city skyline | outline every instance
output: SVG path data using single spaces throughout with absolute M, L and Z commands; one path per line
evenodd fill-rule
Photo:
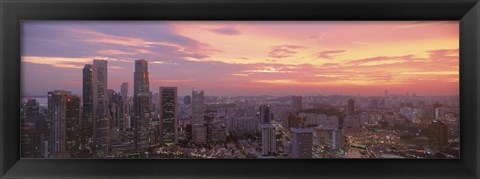
M 133 60 L 144 59 L 149 61 L 150 91 L 156 92 L 159 86 L 178 86 L 178 96 L 190 94 L 192 88 L 205 90 L 205 96 L 271 95 L 275 96 L 333 94 L 350 95 L 381 96 L 386 88 L 393 94 L 415 93 L 420 96 L 449 95 L 458 95 L 458 21 L 388 22 L 208 22 L 144 21 L 138 22 L 78 21 L 74 22 L 58 21 L 26 21 L 22 26 L 23 33 L 22 44 L 22 82 L 23 96 L 44 95 L 51 89 L 64 89 L 75 94 L 82 94 L 82 66 L 94 59 L 103 59 L 108 61 L 108 87 L 118 92 L 123 82 L 133 84 Z M 133 85 L 129 85 L 127 90 L 133 95 Z
M 270 22 L 205 22 L 151 21 L 131 22 L 79 21 L 75 22 L 53 21 L 28 21 L 23 25 L 22 78 L 22 103 L 20 107 L 21 133 L 21 158 L 145 158 L 152 159 L 175 158 L 256 158 L 260 159 L 279 158 L 370 158 L 396 158 L 415 159 L 460 158 L 460 123 L 458 35 L 458 22 Z M 47 105 L 43 105 L 46 91 Z

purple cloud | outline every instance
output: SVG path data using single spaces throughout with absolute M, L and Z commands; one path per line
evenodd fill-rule
M 23 33 L 22 36 L 22 56 L 52 57 L 79 58 L 104 57 L 118 59 L 121 61 L 130 61 L 142 58 L 173 63 L 178 63 L 192 59 L 206 59 L 213 53 L 219 52 L 209 45 L 181 35 L 177 34 L 169 24 L 165 22 L 117 22 L 113 21 L 105 22 L 80 21 L 76 22 L 50 21 L 27 21 L 22 24 Z
M 225 35 L 240 35 L 241 33 L 241 32 L 234 28 L 230 27 L 224 27 L 222 28 L 210 29 L 210 31 L 218 34 Z

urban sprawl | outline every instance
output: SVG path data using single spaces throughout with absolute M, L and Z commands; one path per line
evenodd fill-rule
M 176 86 L 156 87 L 156 91 L 150 91 L 148 65 L 147 60 L 135 60 L 133 96 L 128 95 L 128 83 L 122 83 L 120 92 L 108 89 L 108 64 L 106 60 L 93 60 L 93 64 L 86 64 L 83 69 L 82 95 L 76 95 L 69 91 L 54 88 L 46 94 L 48 99 L 47 105 L 40 105 L 37 99 L 26 96 L 21 105 L 21 158 L 150 158 L 154 159 L 169 158 L 459 158 L 459 96 L 417 96 L 414 92 L 398 94 L 389 94 L 388 90 L 378 96 L 312 95 L 270 96 L 266 95 L 226 97 L 218 96 L 205 96 L 203 90 L 192 89 L 191 95 L 178 96 Z

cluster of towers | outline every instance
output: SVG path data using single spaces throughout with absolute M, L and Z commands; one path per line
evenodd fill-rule
M 68 91 L 62 90 L 48 91 L 48 117 L 51 121 L 50 134 L 48 142 L 49 157 L 59 158 L 80 157 L 96 157 L 100 158 L 109 156 L 111 149 L 111 141 L 117 136 L 119 131 L 128 131 L 132 136 L 131 144 L 136 152 L 147 152 L 153 140 L 163 145 L 172 145 L 177 143 L 178 114 L 177 87 L 159 87 L 160 99 L 158 103 L 159 130 L 153 125 L 154 111 L 153 107 L 149 83 L 148 60 L 135 60 L 133 96 L 128 97 L 128 83 L 122 83 L 120 94 L 108 88 L 108 64 L 106 60 L 93 60 L 93 64 L 86 64 L 83 69 L 82 98 L 72 94 Z M 80 154 L 79 150 L 88 151 Z M 158 135 L 151 135 L 157 131 Z

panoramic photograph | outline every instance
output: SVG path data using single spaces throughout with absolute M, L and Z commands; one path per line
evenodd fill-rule
M 21 103 L 20 114 L 21 139 L 20 158 L 68 159 L 89 158 L 116 159 L 377 159 L 460 159 L 459 38 L 459 21 L 39 21 L 21 21 Z

